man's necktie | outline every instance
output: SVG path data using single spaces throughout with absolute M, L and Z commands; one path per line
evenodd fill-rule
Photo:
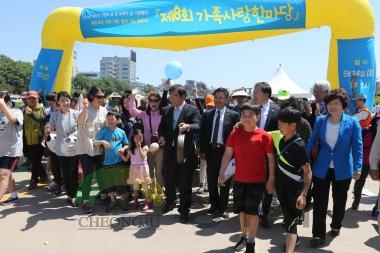
M 177 107 L 175 107 L 173 113 L 173 129 L 175 129 L 175 127 L 176 127 L 180 112 L 179 108 Z
M 217 144 L 217 140 L 219 129 L 220 116 L 220 112 L 218 109 L 217 114 L 217 116 L 215 121 L 213 133 L 212 140 L 212 144 Z
M 260 119 L 259 117 L 256 124 L 258 128 L 259 127 L 260 129 L 260 123 L 261 125 L 260 121 L 261 123 L 261 119 L 263 116 L 263 107 L 264 106 L 260 105 Z

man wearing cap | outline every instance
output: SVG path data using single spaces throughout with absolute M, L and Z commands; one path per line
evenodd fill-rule
M 26 138 L 26 144 L 29 151 L 31 162 L 32 167 L 32 171 L 31 180 L 28 189 L 30 190 L 36 188 L 39 179 L 45 180 L 47 177 L 46 173 L 41 163 L 43 152 L 43 147 L 41 144 L 42 139 L 44 135 L 44 125 L 46 125 L 38 120 L 46 117 L 46 110 L 39 102 L 39 96 L 38 92 L 34 91 L 28 91 L 26 96 L 27 100 L 27 105 L 23 111 L 24 121 L 24 134 Z
M 366 179 L 370 171 L 369 167 L 369 155 L 374 137 L 371 132 L 369 128 L 371 124 L 372 117 L 371 113 L 369 109 L 365 104 L 366 100 L 366 96 L 363 94 L 357 94 L 352 100 L 354 101 L 356 108 L 354 116 L 359 120 L 360 125 L 362 129 L 363 149 L 363 158 L 362 171 L 359 179 L 355 181 L 354 188 L 354 200 L 351 207 L 353 210 L 357 210 L 359 206 L 360 201 L 363 187 L 364 187 Z
M 215 106 L 214 100 L 214 96 L 210 94 L 209 94 L 205 96 L 205 106 L 207 110 L 213 109 Z
M 371 111 L 369 109 L 365 104 L 366 100 L 366 96 L 363 94 L 357 94 L 353 99 L 354 102 L 356 107 L 355 113 L 353 116 L 357 118 L 362 128 L 362 129 L 367 128 L 369 127 L 372 119 L 371 115 Z
M 249 97 L 248 93 L 246 92 L 244 88 L 239 89 L 234 91 L 233 92 L 231 96 L 235 102 L 237 104 L 231 108 L 229 108 L 239 113 L 240 115 L 241 108 L 247 100 Z
M 224 218 L 229 218 L 229 215 L 227 211 L 229 193 L 232 177 L 226 181 L 224 186 L 221 186 L 218 192 L 218 177 L 222 159 L 225 149 L 227 139 L 234 126 L 239 120 L 240 117 L 238 113 L 226 107 L 227 99 L 229 96 L 229 92 L 224 88 L 217 88 L 214 92 L 214 97 L 215 109 L 206 111 L 202 116 L 200 138 L 200 155 L 201 159 L 206 159 L 207 165 L 207 178 L 209 194 L 209 200 L 211 205 L 208 211 L 209 214 L 219 213 Z
M 23 91 L 21 94 L 21 99 L 23 103 L 19 108 L 21 111 L 24 110 L 27 105 L 27 91 Z
M 121 95 L 116 92 L 113 92 L 109 97 L 109 102 L 107 110 L 112 111 L 116 110 L 115 111 L 119 112 L 119 107 L 122 97 Z

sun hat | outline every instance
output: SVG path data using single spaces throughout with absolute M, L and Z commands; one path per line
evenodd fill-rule
M 358 100 L 366 100 L 366 96 L 365 95 L 361 93 L 362 94 L 358 94 L 353 98 L 351 99 L 355 101 Z
M 241 89 L 236 91 L 230 96 L 235 97 L 241 96 L 248 97 L 250 96 L 248 94 L 245 90 Z
M 110 94 L 109 97 L 110 98 L 122 98 L 122 96 L 116 92 L 114 92 Z
M 215 106 L 214 101 L 214 96 L 210 94 L 209 94 L 205 96 L 205 105 L 208 106 L 213 106 L 213 107 Z
M 289 91 L 281 89 L 280 89 L 277 94 L 277 98 L 280 100 L 284 100 L 289 99 L 291 95 Z

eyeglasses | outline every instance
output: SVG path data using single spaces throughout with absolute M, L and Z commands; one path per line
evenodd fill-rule
M 158 103 L 159 101 L 159 99 L 149 99 L 149 102 L 153 102 Z
M 103 95 L 96 95 L 95 97 L 98 99 L 104 99 L 106 97 Z
M 219 100 L 225 100 L 227 98 L 225 97 L 220 97 L 216 96 L 218 97 L 214 97 L 214 99 Z

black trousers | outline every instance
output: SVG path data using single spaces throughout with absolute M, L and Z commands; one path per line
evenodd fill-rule
M 98 177 L 96 173 L 96 171 L 102 168 L 103 159 L 101 155 L 90 156 L 86 154 L 81 154 L 83 155 L 79 155 L 79 160 L 81 163 L 83 170 L 84 175 L 84 179 L 81 185 L 82 195 L 83 202 L 89 200 L 90 193 L 91 189 L 91 184 L 94 173 L 97 177 L 97 180 L 100 192 L 101 192 L 106 189 L 105 188 L 103 184 L 103 180 L 100 176 Z
M 345 213 L 345 209 L 347 198 L 347 193 L 351 182 L 351 178 L 346 180 L 336 181 L 335 178 L 334 169 L 329 169 L 324 180 L 313 176 L 313 197 L 314 201 L 313 212 L 313 222 L 312 229 L 313 237 L 319 237 L 324 238 L 326 233 L 326 219 L 329 197 L 330 185 L 332 185 L 333 213 L 332 221 L 330 225 L 331 229 L 341 229 L 342 223 Z
M 209 194 L 209 199 L 211 206 L 216 208 L 222 213 L 226 211 L 227 209 L 229 194 L 232 177 L 226 181 L 225 186 L 220 186 L 218 190 L 218 177 L 222 159 L 225 149 L 224 147 L 214 148 L 210 144 L 206 159 L 207 163 L 207 178 Z
M 38 182 L 38 178 L 43 179 L 47 178 L 46 172 L 41 162 L 43 154 L 43 150 L 44 150 L 43 146 L 39 144 L 35 144 L 37 145 L 29 145 L 26 147 L 29 151 L 30 159 L 31 159 L 32 171 L 31 180 Z
M 180 204 L 178 211 L 182 214 L 187 214 L 190 212 L 192 192 L 192 185 L 193 175 L 195 170 L 196 162 L 195 153 L 194 157 L 190 157 L 187 153 L 187 158 L 185 164 L 178 164 L 177 162 L 176 149 L 173 147 L 169 147 L 165 150 L 164 169 L 164 175 L 166 199 L 166 205 L 173 205 L 176 198 L 176 186 L 179 190 Z
M 58 156 L 59 166 L 63 174 L 63 180 L 65 185 L 66 193 L 68 197 L 74 198 L 78 187 L 78 156 L 70 157 Z
M 364 186 L 370 170 L 369 165 L 363 165 L 360 177 L 359 179 L 355 181 L 354 188 L 354 198 L 359 201 L 360 201 L 361 197 L 362 190 Z
M 285 175 L 278 171 L 275 181 L 276 191 L 281 207 L 283 213 L 284 219 L 282 225 L 286 232 L 289 233 L 297 234 L 297 229 L 298 221 L 303 211 L 296 208 L 296 204 L 297 200 L 301 193 L 303 188 L 303 182 L 297 182 Z
M 48 159 L 51 159 L 47 161 L 52 164 L 50 164 L 51 171 L 54 177 L 54 182 L 55 182 L 59 185 L 57 186 L 62 186 L 63 182 L 62 181 L 62 169 L 59 162 L 58 157 L 56 154 L 50 151 L 49 150 L 49 155 Z

